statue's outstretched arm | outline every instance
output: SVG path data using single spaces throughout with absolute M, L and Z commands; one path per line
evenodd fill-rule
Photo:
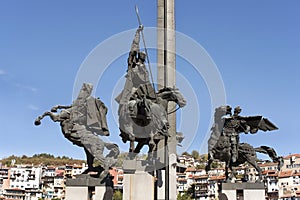
M 135 36 L 132 43 L 131 47 L 130 52 L 138 52 L 140 48 L 139 46 L 140 40 L 140 33 L 143 29 L 143 28 L 142 24 L 136 31 Z

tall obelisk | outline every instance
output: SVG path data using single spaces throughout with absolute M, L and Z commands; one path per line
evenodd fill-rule
M 175 87 L 176 83 L 176 76 L 175 43 L 175 29 L 174 0 L 157 0 L 157 28 L 158 26 L 157 41 L 158 52 L 157 59 L 157 72 L 158 90 L 162 87 Z M 166 152 L 167 158 L 160 152 L 158 153 L 160 158 L 167 162 L 165 173 L 163 177 L 163 187 L 160 189 L 158 189 L 158 199 L 165 199 L 176 200 L 177 193 L 176 176 L 176 148 L 177 144 L 176 137 L 176 112 L 168 115 L 169 125 L 170 125 L 169 132 L 170 137 L 164 142 L 160 142 L 159 149 L 162 149 L 164 145 L 167 145 Z M 169 111 L 174 110 L 176 106 L 175 103 L 169 103 L 168 107 Z

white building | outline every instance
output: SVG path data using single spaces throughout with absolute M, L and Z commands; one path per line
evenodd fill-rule
M 279 195 L 279 199 L 285 200 L 288 199 L 295 199 L 300 200 L 300 154 L 294 154 L 284 157 L 284 164 L 281 171 L 278 176 Z
M 39 167 L 27 166 L 17 165 L 19 166 L 10 168 L 10 188 L 17 188 L 25 190 L 40 190 L 41 188 L 41 184 L 40 186 L 41 181 L 42 169 Z

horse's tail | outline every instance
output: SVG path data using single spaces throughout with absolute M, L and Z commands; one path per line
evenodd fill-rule
M 276 151 L 272 148 L 267 146 L 259 146 L 261 147 L 254 148 L 256 152 L 267 154 L 272 160 L 274 162 L 278 163 L 278 170 L 280 170 L 284 163 L 283 158 L 282 156 L 277 156 L 277 155 Z

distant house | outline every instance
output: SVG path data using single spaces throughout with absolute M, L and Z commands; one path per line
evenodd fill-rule
M 281 171 L 278 175 L 279 194 L 279 198 L 282 199 L 300 199 L 300 154 L 294 154 L 284 157 L 284 165 Z
M 6 199 L 22 200 L 25 200 L 25 191 L 24 189 L 14 188 L 8 188 L 10 189 L 5 189 L 3 195 L 5 200 Z

